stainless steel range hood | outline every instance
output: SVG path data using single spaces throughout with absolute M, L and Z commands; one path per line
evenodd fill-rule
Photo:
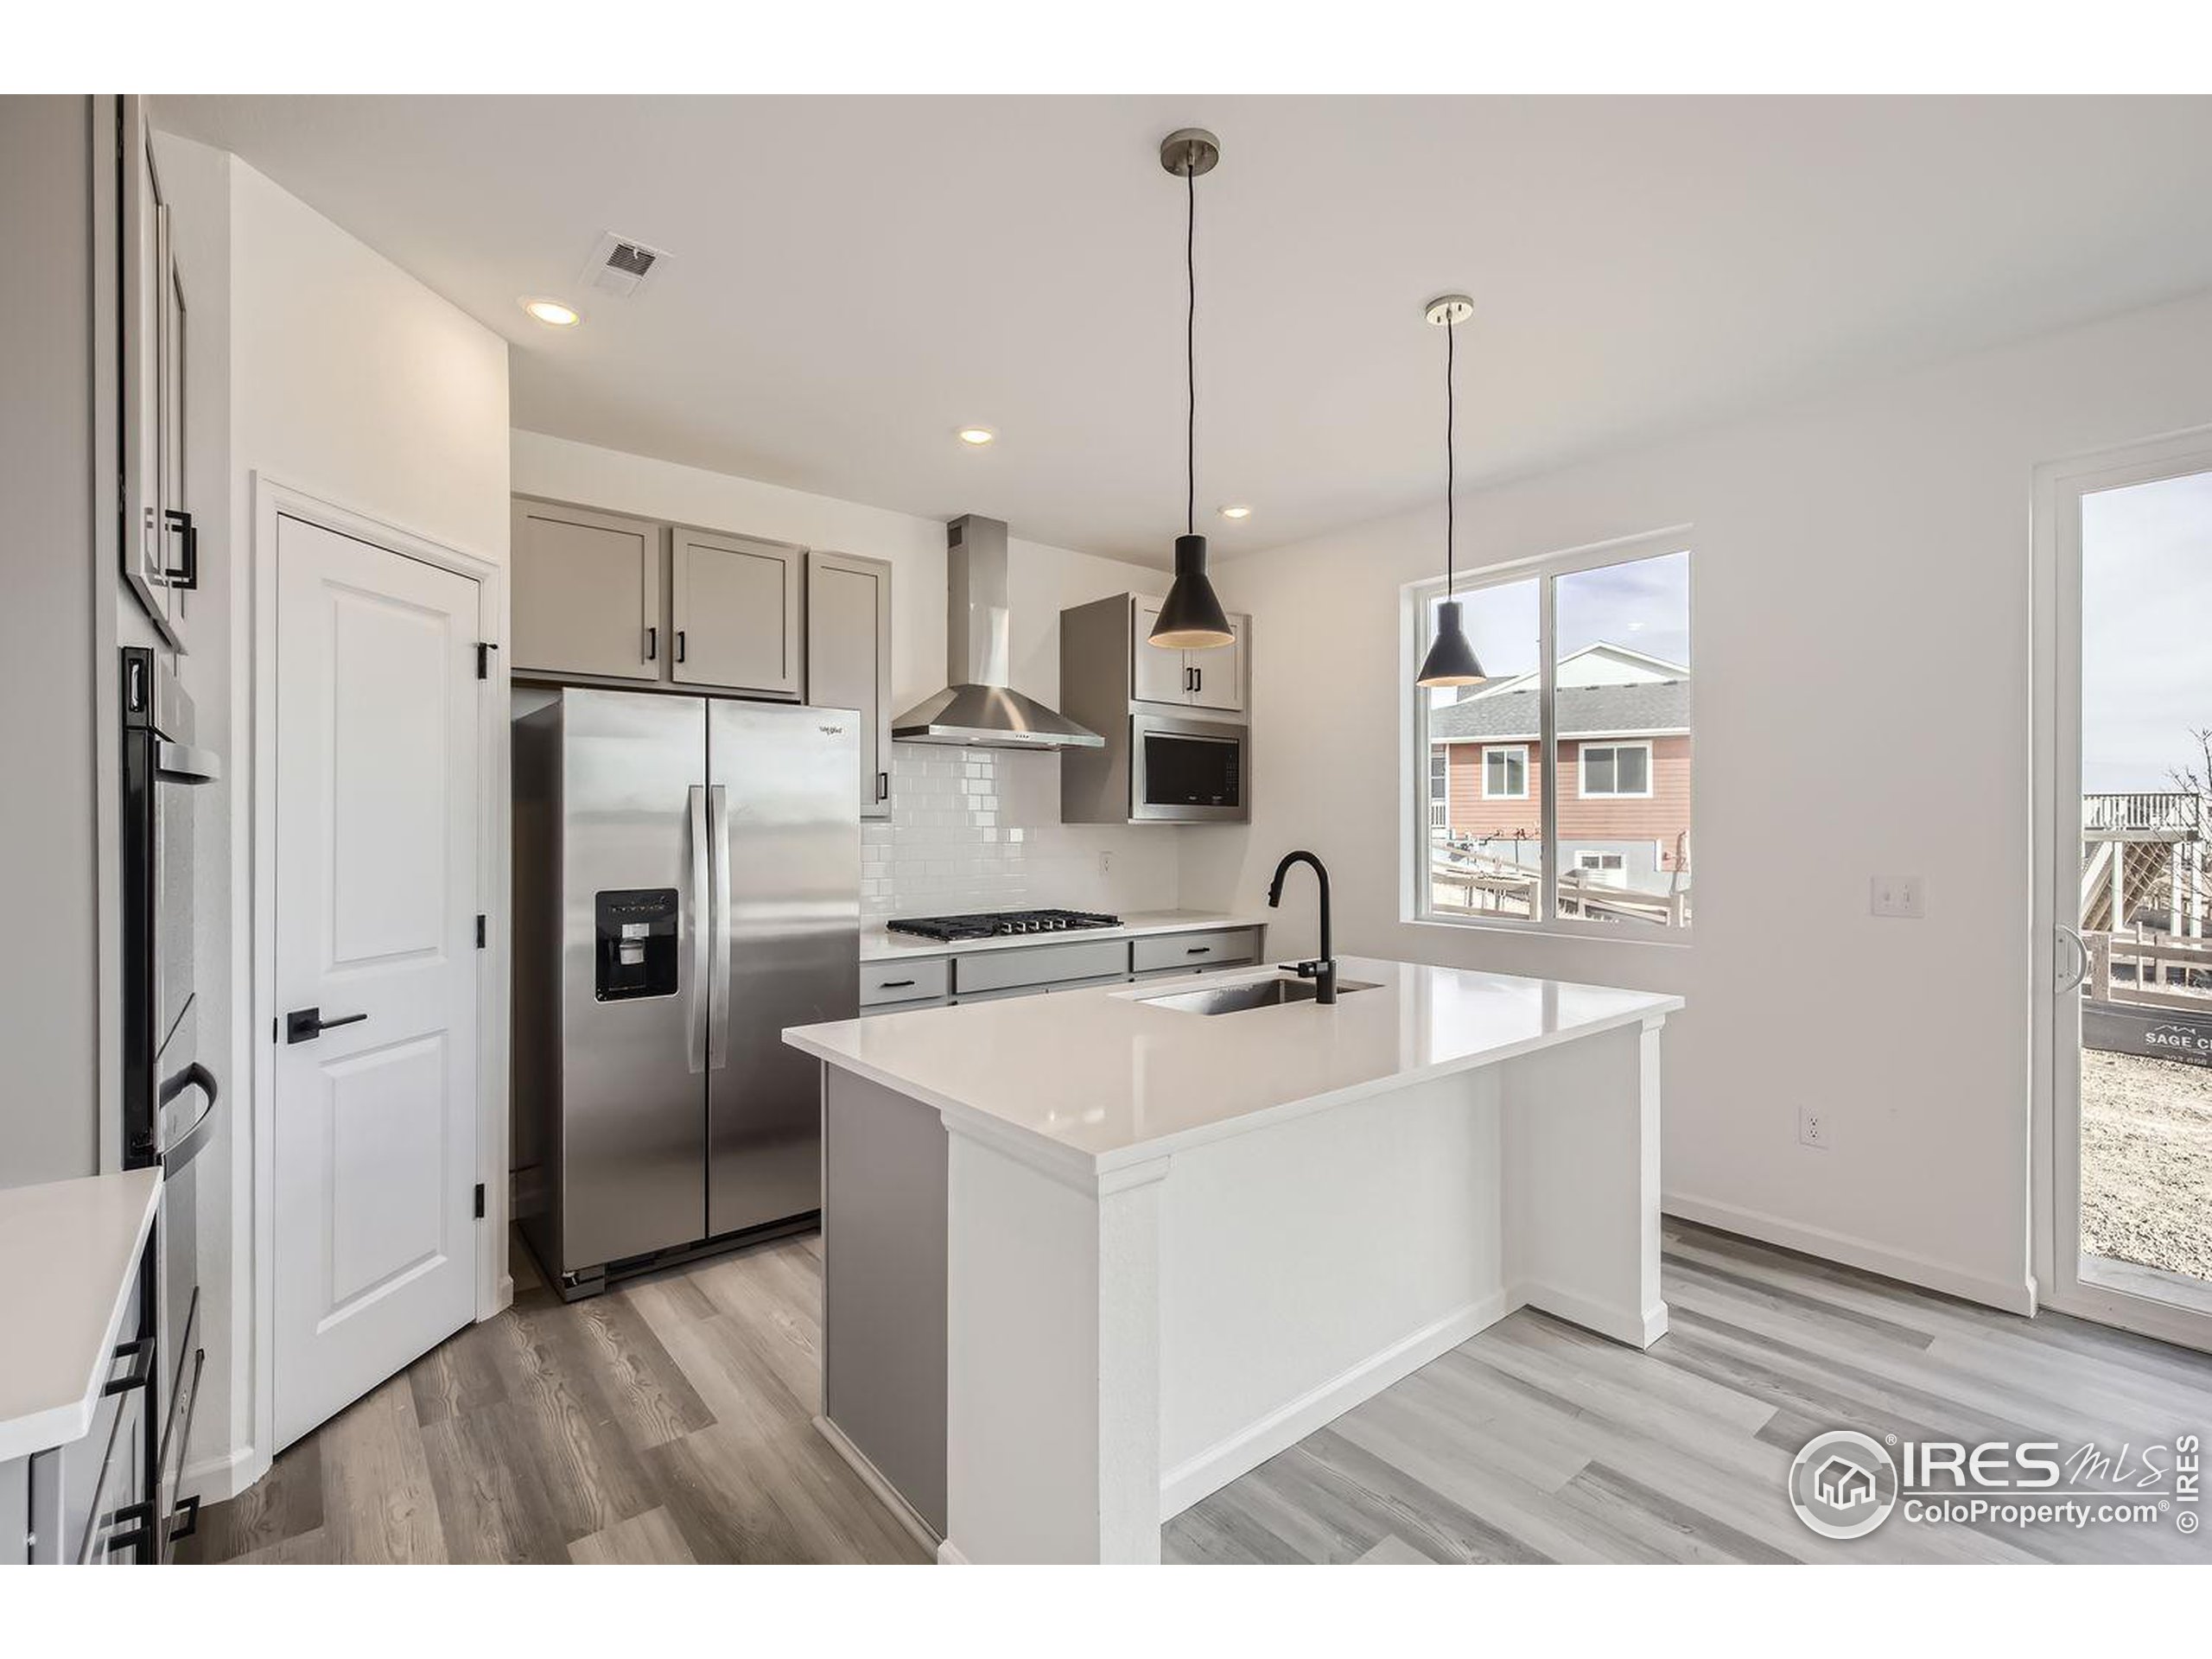
M 894 741 L 1032 750 L 1103 747 L 1101 735 L 1007 686 L 1010 655 L 1007 575 L 1007 528 L 1001 521 L 966 514 L 948 525 L 948 687 L 899 715 L 892 725 Z

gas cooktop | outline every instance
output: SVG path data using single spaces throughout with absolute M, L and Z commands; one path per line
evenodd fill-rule
M 885 924 L 889 930 L 944 943 L 1021 935 L 1120 926 L 1120 918 L 1108 914 L 1048 909 L 893 919 Z

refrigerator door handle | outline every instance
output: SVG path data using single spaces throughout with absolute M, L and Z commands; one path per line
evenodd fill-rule
M 733 930 L 729 910 L 729 874 L 730 837 L 726 787 L 719 783 L 709 786 L 708 807 L 711 844 L 709 884 L 713 916 L 709 987 L 708 1070 L 721 1070 L 728 1065 L 729 1045 L 730 953 Z
M 690 1071 L 698 1073 L 705 1069 L 710 942 L 715 933 L 709 901 L 708 805 L 706 787 L 694 785 L 688 791 L 689 836 L 690 856 L 690 887 L 688 907 L 692 944 L 691 988 L 687 1008 L 686 1056 Z

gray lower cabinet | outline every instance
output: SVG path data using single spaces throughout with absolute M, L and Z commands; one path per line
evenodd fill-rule
M 804 548 L 715 531 L 680 527 L 671 531 L 672 678 L 682 685 L 798 699 L 802 692 L 800 619 Z
M 1186 931 L 1128 938 L 1014 945 L 945 957 L 882 959 L 861 963 L 859 1004 L 862 1012 L 887 1012 L 1090 988 L 1108 983 L 1198 973 L 1260 961 L 1265 930 L 1254 926 Z
M 525 498 L 514 499 L 512 523 L 512 668 L 518 672 L 649 681 L 661 678 L 664 643 L 661 625 L 664 527 L 652 522 Z
M 885 1006 L 941 999 L 950 994 L 950 963 L 946 957 L 863 962 L 861 965 L 859 997 L 861 1006 Z
M 892 571 L 887 562 L 816 550 L 807 556 L 805 646 L 806 702 L 814 706 L 855 709 L 863 717 L 858 791 L 862 818 L 890 817 L 891 623 Z
M 1131 969 L 1137 976 L 1169 970 L 1201 971 L 1256 961 L 1259 952 L 1259 933 L 1257 929 L 1244 928 L 1142 937 L 1131 941 Z

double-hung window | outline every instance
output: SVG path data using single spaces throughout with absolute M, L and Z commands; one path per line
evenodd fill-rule
M 1484 796 L 1485 799 L 1521 800 L 1528 799 L 1528 747 L 1524 745 L 1484 747 Z
M 1453 593 L 1487 679 L 1471 687 L 1414 687 L 1414 672 L 1433 637 L 1441 582 L 1408 587 L 1404 682 L 1409 688 L 1413 778 L 1420 779 L 1407 875 L 1408 914 L 1414 919 L 1526 925 L 1616 934 L 1688 928 L 1694 906 L 1692 863 L 1690 552 L 1682 536 L 1669 535 L 1516 563 L 1459 580 Z M 1622 858 L 1623 845 L 1653 848 L 1653 857 Z M 1453 776 L 1462 777 L 1457 804 L 1450 799 Z
M 1579 791 L 1583 798 L 1650 798 L 1652 745 L 1648 741 L 1599 744 L 1585 742 L 1579 745 L 1580 775 Z

